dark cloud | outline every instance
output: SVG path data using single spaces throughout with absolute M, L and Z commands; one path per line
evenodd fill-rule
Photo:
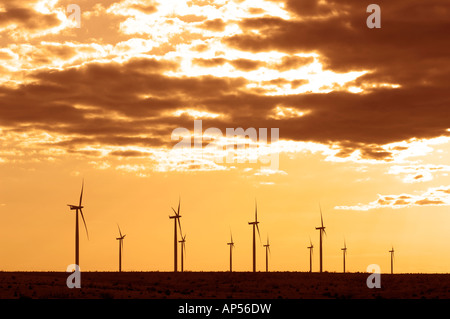
M 99 64 L 93 63 L 77 68 L 34 72 L 30 78 L 36 81 L 13 88 L 0 87 L 0 125 L 7 127 L 18 127 L 27 125 L 55 132 L 83 137 L 119 136 L 131 138 L 145 131 L 156 139 L 148 145 L 170 143 L 170 131 L 177 127 L 192 128 L 193 119 L 188 116 L 173 117 L 169 114 L 177 109 L 192 108 L 227 115 L 222 118 L 204 119 L 204 127 L 217 127 L 225 131 L 227 127 L 280 128 L 280 138 L 325 143 L 334 143 L 342 146 L 341 156 L 349 155 L 353 151 L 359 149 L 363 157 L 374 159 L 389 159 L 391 154 L 381 149 L 379 145 L 413 138 L 428 138 L 447 134 L 450 101 L 446 92 L 438 88 L 426 87 L 414 87 L 406 89 L 377 89 L 365 94 L 356 94 L 345 92 L 313 93 L 288 96 L 266 96 L 247 92 L 245 87 L 247 80 L 239 78 L 216 78 L 212 76 L 186 77 L 169 77 L 158 73 L 177 66 L 162 61 L 135 59 L 123 65 L 117 63 Z M 279 105 L 287 106 L 299 111 L 309 111 L 304 116 L 296 118 L 272 119 L 273 110 Z M 140 143 L 135 139 L 123 140 L 120 145 Z M 109 144 L 113 141 L 97 140 L 96 142 Z M 123 116 L 129 118 L 124 123 Z
M 130 5 L 131 10 L 132 9 L 135 9 L 142 12 L 146 14 L 150 14 L 156 12 L 157 10 L 157 3 L 152 1 L 150 4 L 144 4 L 138 3 Z
M 450 71 L 448 31 L 450 27 L 450 6 L 448 1 L 380 1 L 382 25 L 380 29 L 369 29 L 366 25 L 366 20 L 369 14 L 366 10 L 368 2 L 348 1 L 328 1 L 321 6 L 318 1 L 286 1 L 287 8 L 298 15 L 301 19 L 286 20 L 270 17 L 244 19 L 240 24 L 245 33 L 232 36 L 224 40 L 230 46 L 254 52 L 275 50 L 288 53 L 309 52 L 316 52 L 321 55 L 320 59 L 326 67 L 339 72 L 345 72 L 353 70 L 371 70 L 372 73 L 362 77 L 359 81 L 430 85 L 435 84 L 448 86 L 450 79 L 447 75 Z M 258 33 L 252 31 L 257 29 Z
M 214 67 L 222 65 L 226 63 L 227 61 L 226 59 L 222 58 L 202 59 L 204 58 L 194 58 L 192 61 L 192 63 L 203 67 Z
M 219 32 L 221 32 L 225 30 L 226 24 L 222 19 L 218 18 L 213 20 L 208 20 L 201 24 L 200 27 L 209 30 Z
M 122 157 L 144 157 L 149 155 L 148 153 L 136 151 L 128 150 L 126 151 L 114 151 L 109 153 L 110 155 Z
M 442 205 L 446 204 L 444 202 L 440 200 L 435 200 L 423 199 L 415 202 L 416 205 Z
M 191 48 L 194 51 L 200 52 L 204 52 L 208 50 L 209 46 L 206 44 L 199 44 Z
M 247 59 L 242 58 L 233 60 L 228 60 L 224 58 L 212 58 L 208 59 L 200 58 L 194 58 L 192 61 L 193 63 L 203 67 L 212 67 L 222 65 L 228 62 L 237 69 L 244 71 L 250 71 L 255 70 L 261 67 L 267 67 L 265 68 L 275 69 L 279 71 L 286 71 L 299 68 L 313 62 L 315 60 L 311 57 L 286 56 L 281 59 L 280 63 L 268 63 L 264 61 L 255 60 Z M 306 80 L 293 80 L 293 87 L 296 87 L 308 81 Z
M 285 71 L 293 69 L 297 69 L 301 67 L 311 63 L 314 62 L 314 58 L 312 57 L 287 56 L 284 56 L 281 60 L 281 62 L 275 64 L 271 67 L 280 71 Z
M 0 27 L 4 27 L 13 24 L 17 24 L 21 28 L 29 30 L 40 30 L 49 28 L 54 27 L 60 24 L 61 22 L 57 17 L 56 13 L 47 14 L 43 14 L 34 10 L 30 8 L 17 7 L 13 7 L 6 5 L 6 10 L 0 13 Z
M 230 61 L 230 62 L 235 68 L 244 71 L 249 71 L 257 69 L 260 67 L 265 65 L 265 63 L 258 61 L 251 60 L 247 59 L 237 59 L 235 60 Z
M 393 156 L 379 145 L 417 138 L 430 138 L 448 134 L 450 113 L 448 88 L 450 84 L 450 43 L 447 38 L 450 27 L 450 11 L 448 1 L 379 1 L 382 11 L 382 29 L 370 29 L 366 28 L 366 2 L 344 0 L 323 2 L 286 0 L 286 8 L 295 16 L 290 21 L 272 17 L 248 18 L 238 23 L 244 33 L 222 39 L 225 44 L 238 49 L 255 52 L 279 51 L 287 54 L 279 62 L 273 63 L 244 59 L 231 60 L 220 57 L 209 59 L 194 58 L 192 62 L 203 67 L 219 66 L 228 63 L 240 70 L 248 71 L 264 67 L 285 71 L 299 68 L 313 62 L 314 58 L 297 56 L 301 53 L 317 53 L 325 68 L 338 72 L 367 70 L 371 72 L 346 85 L 366 85 L 366 90 L 361 95 L 339 90 L 328 93 L 308 93 L 293 95 L 265 95 L 265 88 L 247 89 L 247 79 L 207 76 L 166 76 L 165 72 L 179 70 L 177 62 L 147 58 L 135 58 L 123 64 L 110 61 L 106 63 L 91 63 L 68 69 L 37 70 L 28 74 L 26 83 L 14 87 L 0 86 L 0 125 L 12 129 L 40 129 L 67 135 L 68 139 L 58 145 L 72 151 L 77 147 L 96 144 L 105 145 L 140 145 L 153 146 L 171 145 L 170 134 L 175 127 L 192 128 L 192 117 L 170 115 L 174 110 L 190 108 L 226 115 L 213 119 L 204 119 L 204 127 L 218 127 L 224 132 L 227 127 L 280 128 L 280 138 L 340 145 L 338 156 L 345 157 L 358 150 L 365 159 L 388 160 Z M 58 23 L 55 15 L 42 16 L 25 8 L 7 7 L 7 13 L 0 13 L 0 25 L 19 23 L 26 29 L 44 28 Z M 53 58 L 69 59 L 77 49 L 62 46 L 49 46 L 29 57 L 37 64 Z M 225 25 L 221 19 L 203 21 L 201 16 L 183 16 L 180 20 L 196 23 L 212 30 L 221 31 Z M 285 106 L 306 114 L 300 117 L 271 118 L 277 106 Z M 262 83 L 282 86 L 290 83 L 293 89 L 309 82 L 305 79 L 288 80 L 281 78 Z M 191 49 L 202 53 L 210 48 L 207 44 L 199 44 Z M 194 1 L 191 5 L 214 5 L 212 1 Z M 378 87 L 382 83 L 400 84 L 398 88 Z M 167 43 L 163 51 L 172 50 L 174 43 Z M 152 7 L 140 9 L 152 12 Z M 149 138 L 137 138 L 143 134 Z
M 199 16 L 191 14 L 191 15 L 178 16 L 177 18 L 184 22 L 200 22 L 205 20 L 208 18 L 205 16 Z

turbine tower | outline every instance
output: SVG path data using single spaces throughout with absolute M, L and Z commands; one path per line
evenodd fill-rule
M 323 267 L 323 257 L 322 240 L 322 234 L 326 234 L 325 228 L 323 224 L 323 220 L 322 213 L 320 205 L 319 205 L 321 216 L 321 227 L 316 227 L 316 230 L 319 230 L 320 234 L 320 245 L 319 249 L 320 257 L 320 273 L 322 273 Z
M 122 257 L 123 243 L 123 239 L 124 239 L 126 235 L 122 235 L 119 225 L 118 224 L 119 234 L 119 238 L 116 238 L 116 240 L 119 240 L 119 272 L 123 271 L 122 270 Z
M 80 212 L 86 231 L 87 236 L 88 240 L 89 238 L 87 227 L 82 210 L 83 206 L 82 205 L 82 200 L 84 185 L 84 181 L 83 179 L 80 197 L 78 205 L 73 205 L 67 204 L 70 208 L 70 210 L 75 210 L 76 219 L 75 222 L 75 264 L 80 267 L 79 260 L 79 214 Z
M 310 240 L 310 245 L 311 246 L 307 247 L 310 251 L 310 272 L 312 272 L 312 265 L 313 249 L 313 245 L 311 241 L 311 238 Z
M 231 232 L 230 233 L 231 237 L 231 241 L 228 243 L 226 244 L 230 246 L 230 272 L 232 272 L 232 249 L 234 248 L 234 244 Z
M 391 254 L 391 274 L 393 274 L 393 265 L 394 253 L 394 249 L 392 245 L 392 249 L 389 251 Z
M 253 226 L 253 272 L 256 272 L 256 238 L 255 227 L 258 232 L 258 235 L 260 239 L 260 234 L 258 225 L 259 223 L 257 220 L 257 204 L 255 199 L 255 221 L 251 222 L 248 222 L 248 224 Z
M 186 250 L 185 246 L 186 240 L 186 234 L 183 236 L 184 235 L 180 234 L 182 238 L 179 242 L 181 245 L 181 272 L 184 272 L 184 257 L 186 254 Z M 181 231 L 179 232 L 181 233 Z
M 270 249 L 269 238 L 267 235 L 267 244 L 263 245 L 266 249 L 266 272 L 268 272 L 268 254 L 270 253 Z
M 345 239 L 344 242 L 344 248 L 341 248 L 341 249 L 343 252 L 343 271 L 345 274 L 346 270 L 346 259 L 347 249 Z
M 170 219 L 174 219 L 174 272 L 177 272 L 177 248 L 178 244 L 177 237 L 177 222 L 180 229 L 180 235 L 181 233 L 181 228 L 180 217 L 181 219 L 180 210 L 180 200 L 179 198 L 179 203 L 177 212 L 172 206 L 172 209 L 175 214 L 174 216 L 169 216 Z

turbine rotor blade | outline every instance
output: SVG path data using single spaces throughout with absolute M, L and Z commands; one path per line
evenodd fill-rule
M 180 229 L 180 234 L 182 237 L 182 232 L 180 219 L 178 217 L 177 221 L 178 219 L 179 231 Z
M 255 222 L 257 222 L 257 203 L 255 198 Z
M 87 226 L 85 220 L 84 215 L 81 208 L 80 207 L 80 211 L 81 215 L 85 228 L 87 235 L 88 240 L 89 240 L 89 236 Z
M 180 209 L 181 197 L 179 197 L 178 213 L 177 214 L 179 217 L 180 213 Z
M 320 207 L 321 219 L 321 227 L 325 227 L 323 225 L 323 218 L 321 209 Z
M 258 234 L 260 242 L 261 242 L 261 238 L 258 224 L 256 222 L 256 227 Z
M 82 182 L 82 187 L 80 196 L 79 207 L 81 207 L 82 201 L 83 192 L 84 186 L 84 178 Z
M 121 233 L 121 231 L 119 226 L 118 224 L 118 228 L 120 236 L 121 237 L 123 237 Z

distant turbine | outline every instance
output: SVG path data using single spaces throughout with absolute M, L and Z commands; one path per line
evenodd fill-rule
M 255 227 L 258 232 L 258 235 L 260 239 L 260 234 L 258 225 L 259 223 L 257 220 L 257 204 L 255 199 L 255 221 L 253 222 L 248 222 L 248 224 L 253 226 L 253 272 L 256 272 L 256 240 Z
M 270 249 L 269 238 L 267 235 L 267 244 L 263 245 L 266 249 L 266 272 L 268 272 L 268 253 L 270 253 Z
M 119 225 L 118 224 L 119 234 L 120 238 L 116 238 L 116 240 L 119 240 L 119 272 L 123 271 L 122 270 L 122 255 L 123 243 L 123 239 L 124 239 L 126 235 L 122 235 Z
M 181 244 L 181 272 L 184 272 L 184 257 L 186 254 L 186 249 L 185 245 L 186 241 L 186 233 L 184 236 L 181 234 L 182 239 L 178 242 Z
M 312 265 L 313 249 L 313 245 L 311 241 L 311 238 L 310 240 L 310 245 L 311 246 L 307 247 L 310 251 L 310 272 L 312 272 Z
M 70 210 L 74 210 L 76 211 L 75 232 L 75 264 L 79 266 L 79 229 L 78 212 L 80 212 L 86 230 L 87 238 L 89 239 L 88 231 L 82 210 L 83 206 L 82 205 L 82 200 L 84 185 L 84 181 L 83 179 L 82 185 L 79 203 L 78 205 L 73 205 L 67 204 L 70 208 Z
M 347 253 L 347 249 L 345 239 L 344 242 L 344 248 L 341 248 L 341 249 L 343 252 L 343 271 L 345 274 L 346 270 L 346 265 L 345 260 L 346 262 L 345 258 Z
M 393 274 L 393 265 L 394 253 L 394 249 L 392 245 L 392 249 L 389 251 L 391 254 L 391 274 Z
M 177 272 L 177 248 L 178 244 L 177 239 L 177 220 L 180 230 L 180 235 L 181 233 L 181 224 L 179 219 L 181 218 L 180 211 L 180 198 L 179 201 L 178 209 L 176 212 L 173 207 L 172 209 L 175 214 L 174 216 L 169 216 L 170 219 L 174 219 L 174 272 Z
M 323 224 L 323 220 L 322 213 L 320 205 L 319 205 L 321 216 L 321 227 L 316 227 L 316 230 L 319 230 L 320 234 L 320 248 L 319 246 L 320 252 L 320 273 L 322 273 L 323 267 L 323 258 L 322 241 L 322 233 L 326 235 L 326 233 L 325 228 Z
M 231 232 L 230 233 L 231 237 L 231 241 L 228 243 L 226 244 L 230 246 L 230 272 L 232 272 L 232 249 L 234 248 L 234 244 Z

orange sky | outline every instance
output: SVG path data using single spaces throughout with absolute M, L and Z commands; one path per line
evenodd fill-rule
M 262 244 L 269 234 L 271 244 L 270 269 L 278 271 L 309 271 L 309 240 L 315 245 L 313 268 L 318 271 L 320 201 L 327 233 L 324 242 L 324 270 L 342 271 L 342 249 L 345 238 L 348 250 L 346 271 L 365 271 L 368 264 L 379 264 L 383 273 L 390 271 L 389 249 L 395 248 L 395 272 L 450 272 L 450 186 L 449 57 L 450 46 L 446 35 L 450 9 L 445 1 L 433 1 L 433 6 L 417 1 L 378 1 L 382 11 L 382 29 L 367 29 L 366 4 L 356 1 L 241 0 L 229 1 L 64 1 L 14 0 L 0 6 L 0 270 L 26 270 L 63 271 L 74 262 L 74 213 L 65 205 L 77 203 L 83 177 L 85 181 L 84 212 L 91 239 L 80 227 L 81 271 L 117 270 L 118 264 L 117 223 L 126 237 L 124 241 L 123 270 L 173 270 L 173 221 L 168 218 L 181 196 L 182 228 L 186 236 L 186 269 L 196 271 L 228 270 L 230 229 L 235 242 L 234 271 L 251 271 L 252 222 L 256 198 L 262 241 L 257 248 L 257 269 L 263 271 L 265 258 Z M 251 141 L 226 163 L 227 147 L 236 141 L 225 137 L 227 128 L 262 129 L 279 129 L 279 139 Z M 179 135 L 201 145 L 193 120 L 202 120 L 203 148 L 185 151 L 174 148 Z M 75 3 L 81 8 L 80 29 L 68 18 L 67 5 Z M 211 127 L 221 131 L 222 137 L 212 135 Z

